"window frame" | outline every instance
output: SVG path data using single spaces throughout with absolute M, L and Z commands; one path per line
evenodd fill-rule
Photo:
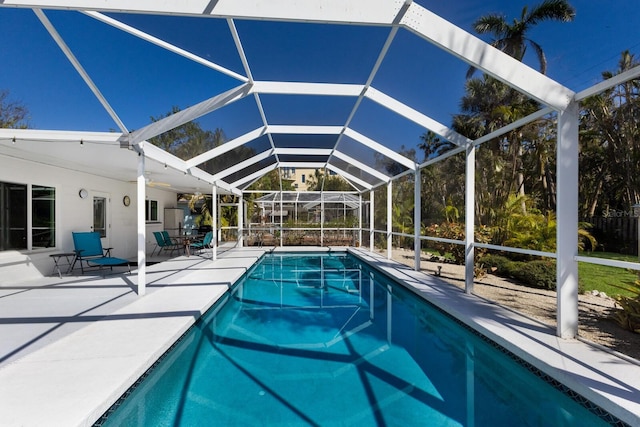
M 25 194 L 24 219 L 26 226 L 25 235 L 26 243 L 26 247 L 11 247 L 0 249 L 0 252 L 17 251 L 23 253 L 49 251 L 54 250 L 58 247 L 59 241 L 58 237 L 59 231 L 59 217 L 58 213 L 59 205 L 57 201 L 58 188 L 55 186 L 31 183 L 2 180 L 0 183 L 4 185 L 8 185 L 25 186 Z M 52 227 L 49 228 L 53 245 L 49 246 L 34 246 L 34 231 L 47 229 L 41 225 L 34 225 L 34 221 L 43 219 L 34 217 L 34 209 L 42 203 L 34 203 L 34 188 L 41 190 L 46 189 L 50 189 L 51 195 L 49 217 L 52 218 Z M 37 201 L 41 201 L 47 199 L 39 196 Z M 38 209 L 42 211 L 42 206 Z
M 152 199 L 146 199 L 145 202 L 145 223 L 156 223 L 160 222 L 159 215 L 159 204 L 158 200 Z M 155 209 L 153 208 L 155 203 Z

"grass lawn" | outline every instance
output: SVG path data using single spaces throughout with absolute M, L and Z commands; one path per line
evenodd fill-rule
M 579 280 L 582 290 L 586 291 L 597 290 L 605 293 L 610 296 L 623 295 L 632 297 L 634 294 L 619 288 L 615 286 L 624 286 L 625 284 L 632 283 L 638 278 L 637 272 L 621 268 L 579 262 L 578 266 Z M 634 256 L 605 252 L 581 252 L 580 255 L 585 256 L 634 262 L 638 262 L 638 258 Z

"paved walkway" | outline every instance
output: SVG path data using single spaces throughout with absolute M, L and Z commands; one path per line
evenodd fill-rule
M 135 293 L 136 274 L 103 278 L 55 277 L 41 282 L 0 289 L 0 426 L 75 426 L 92 425 L 143 372 L 217 300 L 266 250 L 261 248 L 228 249 L 215 261 L 194 256 L 175 258 L 147 268 L 147 295 L 139 298 Z M 469 295 L 431 275 L 414 271 L 407 267 L 362 250 L 350 249 L 357 255 L 416 289 L 418 293 L 501 344 L 540 369 L 548 373 L 631 425 L 640 425 L 640 368 L 578 341 L 559 340 L 550 328 Z
M 0 371 L 0 426 L 75 426 L 92 425 L 127 389 L 139 377 L 263 254 L 264 250 L 249 248 L 224 252 L 216 262 L 196 256 L 175 258 L 147 268 L 147 293 L 143 298 L 135 295 L 136 275 L 118 275 L 105 278 L 55 277 L 21 286 L 0 289 L 0 328 L 2 360 Z

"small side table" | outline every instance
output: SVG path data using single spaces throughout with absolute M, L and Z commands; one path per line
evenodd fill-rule
M 67 266 L 65 275 L 70 273 L 74 263 L 76 254 L 73 252 L 67 252 L 65 253 L 60 253 L 50 254 L 49 256 L 53 259 L 54 263 L 54 269 L 53 274 L 57 272 L 60 278 L 62 277 L 60 266 Z M 63 261 L 63 257 L 66 262 L 66 264 Z

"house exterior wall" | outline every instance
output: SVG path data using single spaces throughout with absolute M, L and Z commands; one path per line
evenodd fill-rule
M 112 249 L 112 256 L 136 260 L 137 244 L 136 203 L 136 184 L 90 174 L 0 155 L 0 181 L 24 184 L 46 185 L 56 189 L 56 248 L 43 248 L 31 250 L 14 250 L 0 251 L 0 285 L 18 282 L 53 274 L 54 262 L 49 254 L 73 251 L 72 231 L 91 231 L 93 220 L 93 209 L 92 194 L 99 193 L 108 197 L 108 244 Z M 158 222 L 147 223 L 147 254 L 156 246 L 152 231 L 163 230 L 164 207 L 177 207 L 176 194 L 165 190 L 147 187 L 147 199 L 158 200 Z M 79 191 L 83 188 L 89 192 L 89 197 L 83 199 L 79 197 Z M 131 206 L 124 206 L 123 199 L 126 194 L 131 198 Z
M 308 182 L 309 178 L 315 179 L 315 173 L 320 169 L 312 168 L 285 168 L 282 172 L 282 178 L 285 179 L 291 180 L 294 188 L 299 191 L 306 191 L 308 186 Z

